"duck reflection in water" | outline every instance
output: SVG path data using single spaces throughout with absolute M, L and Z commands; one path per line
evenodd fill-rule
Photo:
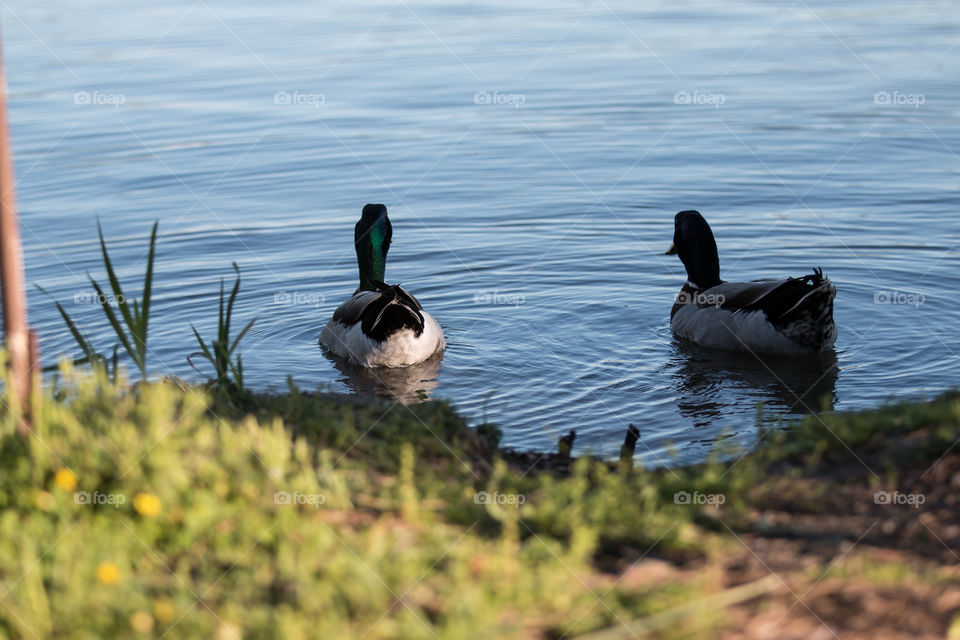
M 429 400 L 430 392 L 437 387 L 439 371 L 443 358 L 435 357 L 416 364 L 400 368 L 390 368 L 386 367 L 374 368 L 363 367 L 333 356 L 325 352 L 336 368 L 343 374 L 339 379 L 358 395 L 374 395 L 405 404 L 415 404 Z
M 714 442 L 724 431 L 717 418 L 732 412 L 733 405 L 741 406 L 745 403 L 762 404 L 766 413 L 785 420 L 824 410 L 831 410 L 835 402 L 835 389 L 839 370 L 834 350 L 801 358 L 768 356 L 708 349 L 680 339 L 675 346 L 676 350 L 668 365 L 678 397 L 678 408 L 682 416 L 692 419 L 695 427 L 704 432 L 700 442 Z

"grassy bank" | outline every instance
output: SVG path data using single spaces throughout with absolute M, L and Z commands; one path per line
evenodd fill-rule
M 392 406 L 300 392 L 263 396 L 179 388 L 171 384 L 127 385 L 64 370 L 65 383 L 41 405 L 30 440 L 16 435 L 14 415 L 3 409 L 0 443 L 0 637 L 359 638 L 764 637 L 945 637 L 960 607 L 957 566 L 960 532 L 955 495 L 960 485 L 960 398 L 950 394 L 930 403 L 893 406 L 879 411 L 813 417 L 787 431 L 764 434 L 759 449 L 736 461 L 659 472 L 585 459 L 570 462 L 568 475 L 530 470 L 521 457 L 498 452 L 494 427 L 473 430 L 447 405 Z

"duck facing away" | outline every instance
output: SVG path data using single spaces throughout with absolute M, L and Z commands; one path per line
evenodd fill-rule
M 698 211 L 682 211 L 676 215 L 674 241 L 666 255 L 678 255 L 685 267 L 688 279 L 678 295 L 671 312 L 671 330 L 677 336 L 711 348 L 780 355 L 802 355 L 822 352 L 833 348 L 837 335 L 837 328 L 833 318 L 833 303 L 836 293 L 835 287 L 818 267 L 810 275 L 782 280 L 761 280 L 741 283 L 725 282 L 720 279 L 718 250 L 711 228 Z
M 399 285 L 384 284 L 386 259 L 392 237 L 392 227 L 387 214 L 387 208 L 381 204 L 367 204 L 363 209 L 361 218 L 355 226 L 354 242 L 358 261 L 360 284 L 353 296 L 339 306 L 321 333 L 320 344 L 334 355 L 365 367 L 404 367 L 424 361 L 443 352 L 445 345 L 443 333 L 437 321 L 425 311 L 419 301 Z

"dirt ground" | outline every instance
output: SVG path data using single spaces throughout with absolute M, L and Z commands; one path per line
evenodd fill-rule
M 893 486 L 869 470 L 882 468 L 869 458 L 847 461 L 800 479 L 779 478 L 756 490 L 750 530 L 736 534 L 744 549 L 726 564 L 730 586 L 776 574 L 780 589 L 730 609 L 731 629 L 718 637 L 734 639 L 889 638 L 960 638 L 960 453 L 953 453 L 933 462 L 925 461 L 898 468 L 899 481 Z
M 658 559 L 642 560 L 617 577 L 623 582 L 655 580 L 663 584 L 721 573 L 718 581 L 722 591 L 733 593 L 740 587 L 748 591 L 733 605 L 718 607 L 723 631 L 707 633 L 721 640 L 816 640 L 956 639 L 960 638 L 960 451 L 932 463 L 928 461 L 898 468 L 900 480 L 894 487 L 873 475 L 871 460 L 847 460 L 799 478 L 780 476 L 752 491 L 748 525 L 728 528 L 721 512 L 716 513 L 720 531 L 726 528 L 733 543 L 724 551 L 699 564 L 680 565 Z M 623 637 L 644 636 L 635 629 L 623 629 Z
M 915 462 L 890 464 L 889 451 L 847 452 L 822 459 L 812 468 L 792 463 L 771 471 L 770 480 L 750 491 L 748 521 L 729 526 L 721 507 L 715 513 L 716 529 L 730 540 L 722 551 L 692 562 L 650 556 L 639 561 L 626 556 L 605 559 L 604 574 L 595 577 L 597 588 L 617 584 L 642 588 L 703 579 L 717 586 L 717 601 L 701 603 L 711 616 L 719 616 L 720 631 L 708 631 L 705 635 L 723 640 L 817 640 L 960 639 L 960 446 L 940 456 L 919 456 Z M 691 611 L 677 612 L 675 623 L 669 618 L 630 622 L 586 638 L 675 636 L 682 619 L 700 615 L 697 603 L 691 603 Z M 510 452 L 507 460 L 513 465 L 566 475 L 570 460 L 558 454 L 539 455 Z M 661 633 L 672 623 L 672 633 Z

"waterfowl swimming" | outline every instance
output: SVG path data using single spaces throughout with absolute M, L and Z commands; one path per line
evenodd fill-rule
M 421 362 L 443 352 L 446 344 L 441 328 L 434 318 L 424 311 L 420 302 L 399 285 L 384 284 L 386 259 L 392 238 L 392 227 L 387 214 L 387 208 L 381 204 L 366 204 L 355 228 L 354 240 L 359 270 L 360 284 L 353 296 L 339 306 L 321 333 L 320 343 L 333 354 L 365 367 L 402 367 Z
M 833 303 L 836 293 L 835 287 L 818 267 L 812 274 L 783 280 L 761 280 L 749 282 L 730 283 L 720 280 L 718 250 L 711 228 L 698 211 L 680 211 L 676 216 L 674 240 L 666 255 L 678 255 L 685 267 L 688 277 L 676 300 L 671 312 L 671 330 L 677 336 L 707 347 L 779 355 L 802 355 L 826 351 L 833 347 L 837 336 L 837 328 L 833 318 Z

